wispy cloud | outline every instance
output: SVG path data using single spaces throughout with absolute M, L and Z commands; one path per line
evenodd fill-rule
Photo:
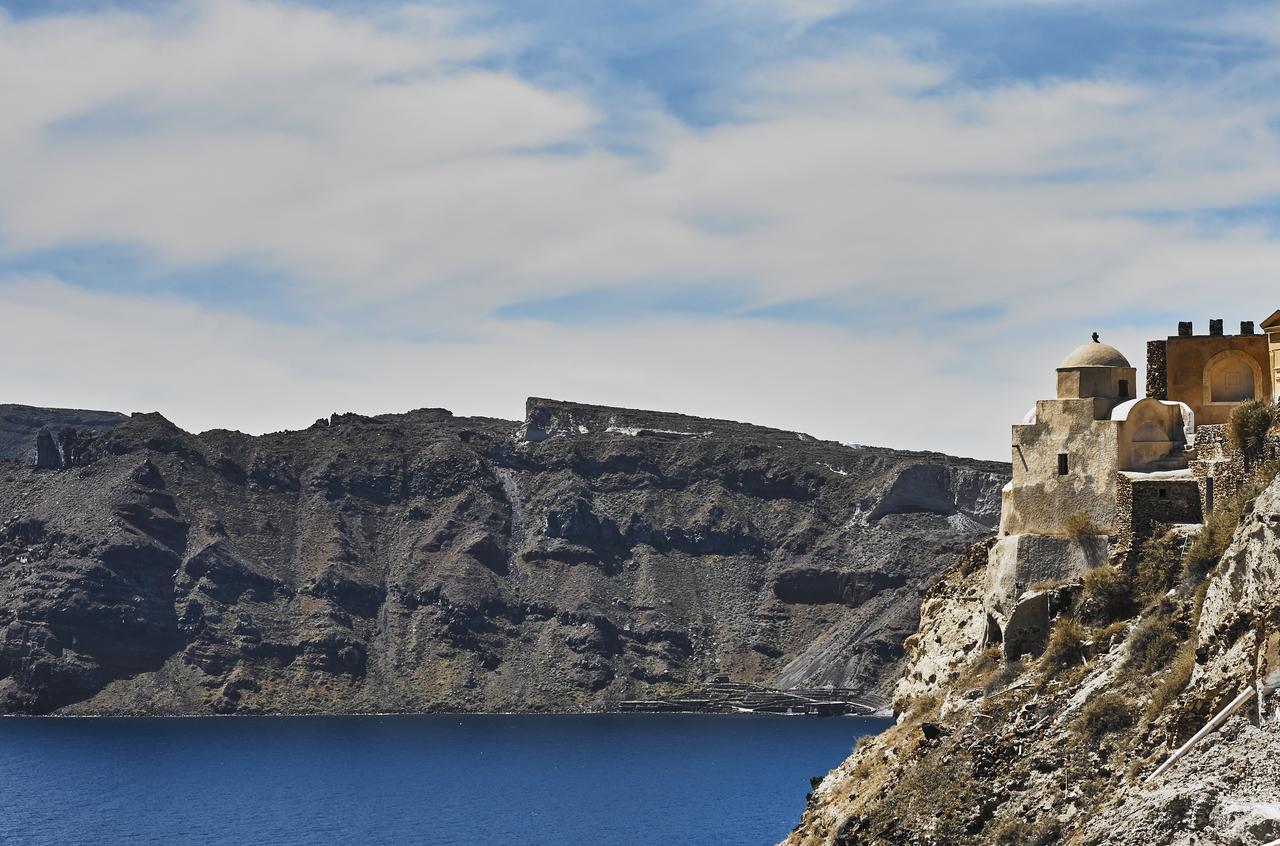
M 258 0 L 185 0 L 179 3 L 0 19 L 0 305 L 39 321 L 61 309 L 85 339 L 121 332 L 198 351 L 207 383 L 230 386 L 243 367 L 257 367 L 265 385 L 290 380 L 289 402 L 248 422 L 238 403 L 222 405 L 225 425 L 282 426 L 287 409 L 434 403 L 498 414 L 487 387 L 514 411 L 520 390 L 742 415 L 830 436 L 998 454 L 1005 436 L 994 391 L 1014 393 L 1018 415 L 1063 349 L 1102 319 L 1137 352 L 1152 304 L 1176 303 L 1194 317 L 1210 304 L 1247 318 L 1275 307 L 1265 283 L 1280 259 L 1273 198 L 1280 194 L 1279 107 L 1269 95 L 1280 69 L 1247 51 L 1205 73 L 1158 75 L 1101 60 L 1084 72 L 973 79 L 968 59 L 881 0 L 761 0 L 741 7 L 736 24 L 720 0 L 688 5 L 663 24 L 623 3 L 636 37 L 617 22 L 571 44 L 496 3 L 480 11 L 386 3 L 309 5 Z M 96 374 L 132 404 L 173 408 L 196 426 L 217 423 L 214 406 L 160 363 L 138 383 Z M 40 384 L 9 374 L 0 384 L 7 399 L 73 402 L 86 383 L 68 374 Z M 898 420 L 921 390 L 958 403 L 952 431 L 916 430 Z M 437 397 L 414 403 L 396 381 L 412 371 L 405 362 L 431 362 Z M 704 38 L 732 62 L 663 68 L 662 45 L 688 56 Z M 1239 10 L 1169 22 L 1231 40 Z M 849 394 L 885 396 L 874 408 L 820 397 L 835 363 Z M 123 374 L 147 353 L 126 343 L 111 362 Z M 974 372 L 960 383 L 947 345 L 965 349 Z M 217 332 L 169 332 L 144 320 L 189 327 L 207 320 Z M 386 381 L 352 375 L 392 358 Z M 864 362 L 892 360 L 903 378 L 887 378 Z M 748 364 L 756 374 L 739 382 L 723 373 Z M 673 102 L 700 101 L 697 120 Z M 966 402 L 957 384 L 988 399 Z

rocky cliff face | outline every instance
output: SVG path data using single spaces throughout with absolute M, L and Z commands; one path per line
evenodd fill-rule
M 1245 504 L 1231 545 L 1205 581 L 1196 580 L 1193 567 L 1168 594 L 1162 587 L 1131 603 L 1154 568 L 1185 554 L 1185 534 L 1171 533 L 1151 547 L 1121 594 L 1114 579 L 1058 587 L 1077 626 L 1061 624 L 1043 657 L 1023 663 L 1003 664 L 996 649 L 983 649 L 980 619 L 983 571 L 981 549 L 963 558 L 936 583 L 923 601 L 920 630 L 907 641 L 908 665 L 897 691 L 899 723 L 879 738 L 867 741 L 818 785 L 788 846 L 816 844 L 1062 844 L 1132 846 L 1253 846 L 1280 838 L 1280 704 L 1269 686 L 1280 682 L 1280 486 L 1278 479 L 1255 501 Z M 1157 779 L 1148 778 L 1169 755 L 1238 695 L 1251 690 L 1262 692 Z
M 887 700 L 925 585 L 996 522 L 1007 465 L 820 442 L 799 434 L 721 421 L 531 399 L 524 422 L 455 417 L 440 409 L 374 417 L 336 415 L 305 430 L 255 437 L 222 430 L 190 435 L 157 415 L 137 415 L 80 447 L 65 470 L 40 470 L 18 462 L 0 462 L 0 712 L 156 713 L 480 710 L 573 711 L 669 692 L 723 675 L 773 685 L 835 683 Z
M 59 447 L 59 439 L 66 443 L 98 436 L 112 429 L 128 419 L 127 415 L 113 412 L 47 408 L 8 404 L 0 404 L 0 461 L 6 460 L 34 464 L 39 457 L 42 430 L 47 430 L 46 450 L 52 448 L 54 458 L 47 457 L 43 464 L 62 464 L 62 451 Z

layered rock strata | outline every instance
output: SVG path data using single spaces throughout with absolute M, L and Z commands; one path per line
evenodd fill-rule
M 833 685 L 887 703 L 924 588 L 957 554 L 994 527 L 1009 465 L 822 442 L 797 433 L 683 416 L 531 399 L 524 422 L 457 417 L 439 408 L 382 416 L 336 415 L 304 430 L 253 437 L 228 430 L 187 434 L 157 414 L 137 415 L 76 446 L 76 460 L 57 470 L 34 469 L 29 462 L 0 462 L 0 711 L 7 713 L 213 713 L 487 711 L 571 711 L 614 708 L 621 701 L 666 695 L 722 677 L 774 687 Z

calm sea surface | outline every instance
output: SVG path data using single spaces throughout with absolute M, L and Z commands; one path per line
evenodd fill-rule
M 0 719 L 0 844 L 47 844 L 539 844 L 609 846 L 637 844 L 771 844 L 785 836 L 799 818 L 811 775 L 823 774 L 845 758 L 859 735 L 881 731 L 890 721 L 874 719 L 672 715 L 134 719 Z

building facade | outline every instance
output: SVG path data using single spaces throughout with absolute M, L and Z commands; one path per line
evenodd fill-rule
M 1003 491 L 1000 533 L 988 556 L 985 603 L 988 640 L 1002 642 L 1008 658 L 1039 649 L 1047 636 L 1050 597 L 1045 586 L 1077 581 L 1090 569 L 1129 556 L 1158 525 L 1201 523 L 1218 496 L 1238 485 L 1248 471 L 1247 460 L 1229 449 L 1225 426 L 1236 406 L 1258 398 L 1273 402 L 1280 396 L 1280 314 L 1279 310 L 1261 323 L 1261 334 L 1252 322 L 1241 322 L 1239 335 L 1225 335 L 1222 320 L 1210 320 L 1208 335 L 1195 335 L 1191 322 L 1180 323 L 1177 335 L 1149 342 L 1145 397 L 1137 397 L 1136 370 L 1121 352 L 1096 336 L 1069 354 L 1056 369 L 1056 398 L 1040 400 L 1012 430 L 1012 480 Z

